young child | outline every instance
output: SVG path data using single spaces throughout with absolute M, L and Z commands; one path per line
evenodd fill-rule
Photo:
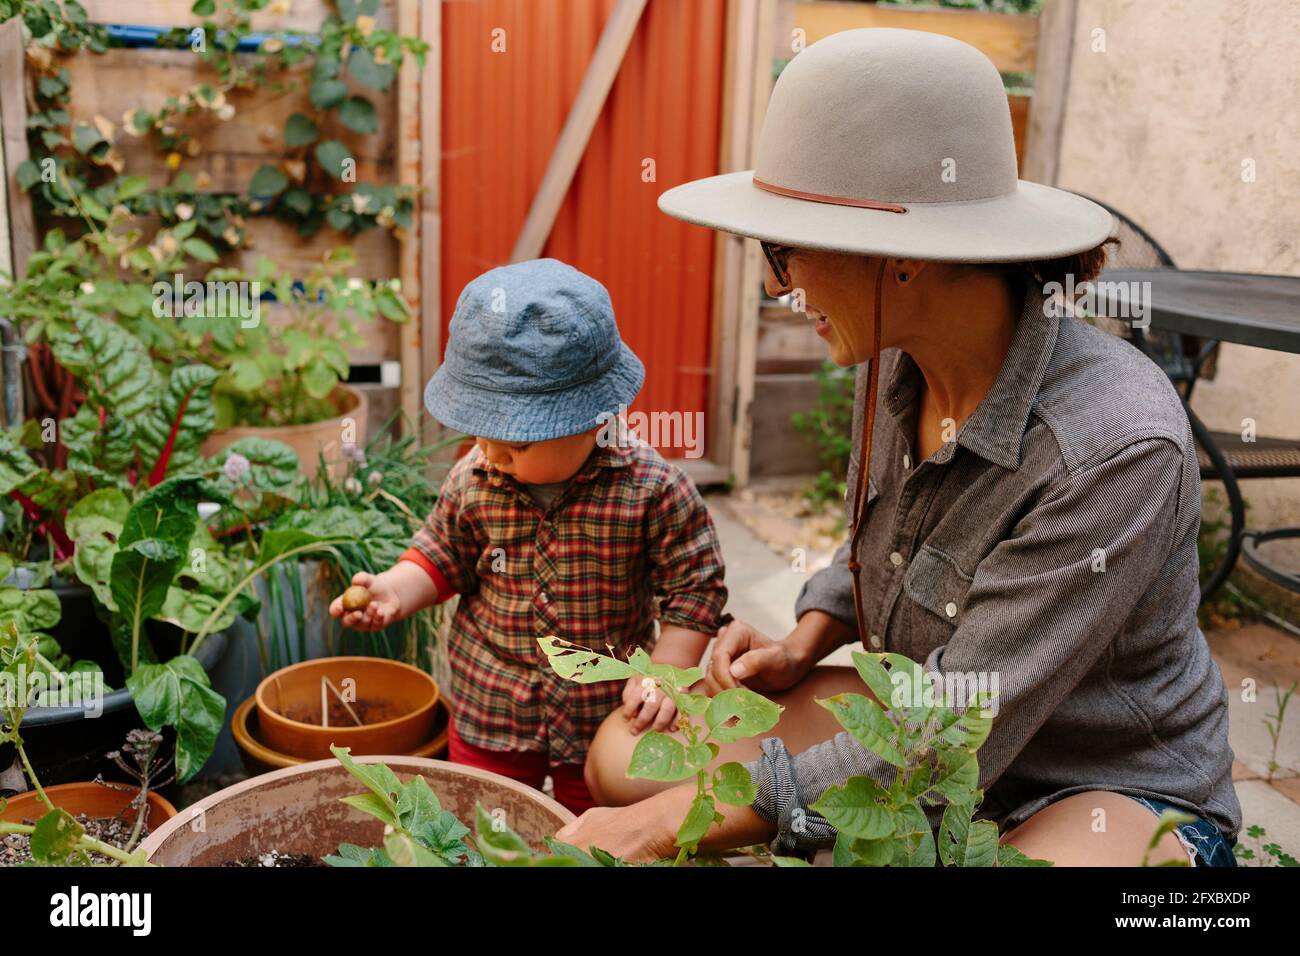
M 642 363 L 620 339 L 608 293 L 597 281 L 558 261 L 546 259 L 497 268 L 467 285 L 452 316 L 445 360 L 425 389 L 426 407 L 445 426 L 475 437 L 475 447 L 455 464 L 442 485 L 437 505 L 398 564 L 377 575 L 358 573 L 353 580 L 373 595 L 367 608 L 345 612 L 338 597 L 329 612 L 357 630 L 377 630 L 459 593 L 448 649 L 452 673 L 449 759 L 500 773 L 538 788 L 549 771 L 559 801 L 577 814 L 594 805 L 582 775 L 587 748 L 603 720 L 619 705 L 636 730 L 669 728 L 677 716 L 665 695 L 645 695 L 639 682 L 582 685 L 563 680 L 549 667 L 536 639 L 550 634 L 592 650 L 625 656 L 640 645 L 657 661 L 685 668 L 698 664 L 727 601 L 723 565 L 713 523 L 692 481 L 650 447 L 606 423 L 636 397 L 645 378 Z

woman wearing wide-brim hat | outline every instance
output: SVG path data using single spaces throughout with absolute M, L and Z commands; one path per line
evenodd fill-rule
M 1225 685 L 1197 626 L 1199 473 L 1190 429 L 1176 393 L 1157 367 L 1127 343 L 1060 311 L 1053 283 L 1082 285 L 1100 272 L 1114 221 L 1106 210 L 1074 194 L 1019 180 L 1009 109 L 997 69 L 973 46 L 916 30 L 857 30 L 830 36 L 798 54 L 775 84 L 754 170 L 688 183 L 663 194 L 660 209 L 677 218 L 765 241 L 770 294 L 798 291 L 837 365 L 860 364 L 847 507 L 852 530 L 831 566 L 808 579 L 796 604 L 797 625 L 784 640 L 772 640 L 738 621 L 721 630 L 706 677 L 712 692 L 742 684 L 770 695 L 786 708 L 771 738 L 726 745 L 718 760 L 745 760 L 759 792 L 751 808 L 729 808 L 701 845 L 713 849 L 772 842 L 778 852 L 807 852 L 832 845 L 836 833 L 810 807 L 827 787 L 864 774 L 887 785 L 894 769 L 847 734 L 815 699 L 865 689 L 852 669 L 812 666 L 849 641 L 916 660 L 947 695 L 959 687 L 997 691 L 992 732 L 978 754 L 984 800 L 976 816 L 996 820 L 1003 837 L 1029 855 L 1063 864 L 1135 865 L 1142 861 L 1161 809 L 1172 806 L 1196 818 L 1164 836 L 1149 859 L 1229 866 L 1242 814 L 1232 785 Z M 626 778 L 635 732 L 618 713 L 603 726 L 588 760 L 588 784 L 601 802 L 634 806 L 591 810 L 560 837 L 634 857 L 667 856 L 695 789 Z

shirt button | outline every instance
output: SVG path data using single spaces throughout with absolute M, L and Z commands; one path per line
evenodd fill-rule
M 904 562 L 903 556 L 898 552 L 896 551 L 891 553 L 889 557 L 890 562 L 896 567 L 901 566 Z
M 956 616 L 957 612 L 957 606 L 954 602 L 950 602 L 945 606 L 945 611 L 948 617 L 952 618 Z
M 879 636 L 875 634 L 871 634 L 869 640 L 870 646 L 874 649 L 879 649 L 881 646 L 881 641 Z
M 910 469 L 911 463 L 910 455 L 906 454 L 903 457 L 903 465 L 904 469 Z
M 550 597 L 547 591 L 541 590 L 539 593 L 540 600 L 545 604 L 550 602 Z

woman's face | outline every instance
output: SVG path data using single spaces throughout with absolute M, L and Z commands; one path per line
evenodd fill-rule
M 791 285 L 782 289 L 769 265 L 765 265 L 765 288 L 774 297 L 789 293 L 802 297 L 803 312 L 814 325 L 814 330 L 826 341 L 832 361 L 844 368 L 870 358 L 873 333 L 871 323 L 874 307 L 875 284 L 879 268 L 879 259 L 856 255 L 786 247 L 784 254 Z M 891 323 L 887 319 L 882 332 L 882 347 L 887 347 Z

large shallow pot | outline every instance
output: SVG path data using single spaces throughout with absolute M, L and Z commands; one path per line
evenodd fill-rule
M 83 815 L 95 819 L 111 819 L 127 812 L 136 791 L 122 791 L 93 782 L 77 782 L 45 787 L 45 793 L 54 805 L 76 817 Z M 0 816 L 1 821 L 13 823 L 35 822 L 49 810 L 33 790 L 10 798 Z M 148 809 L 145 823 L 151 833 L 177 814 L 175 806 L 152 790 L 147 797 Z
M 91 659 L 102 665 L 107 685 L 117 689 L 105 695 L 98 713 L 79 707 L 36 707 L 26 710 L 20 731 L 26 752 L 42 785 L 84 781 L 102 774 L 108 779 L 122 779 L 121 771 L 104 754 L 121 748 L 129 731 L 146 726 L 137 711 L 106 627 L 97 619 L 91 590 L 79 585 L 55 585 L 62 611 L 60 622 L 51 632 L 71 659 Z M 149 621 L 146 628 L 160 653 L 174 652 L 179 646 L 179 630 L 163 622 Z M 226 634 L 222 631 L 208 636 L 199 648 L 198 661 L 209 673 L 226 650 Z M 0 765 L 8 764 L 9 747 L 0 756 Z M 174 742 L 174 731 L 168 729 L 163 735 Z
M 408 754 L 430 741 L 439 695 L 438 685 L 429 674 L 404 663 L 383 658 L 345 656 L 301 662 L 271 674 L 258 687 L 255 697 L 261 740 L 274 751 L 305 759 L 323 759 L 331 756 L 330 745 L 351 748 L 353 754 Z M 321 722 L 323 677 L 344 694 L 350 686 L 357 697 L 351 707 L 365 723 L 357 726 L 331 690 L 325 694 L 333 715 L 327 727 Z
M 203 799 L 162 826 L 141 844 L 150 862 L 164 866 L 216 866 L 273 851 L 321 857 L 336 852 L 342 842 L 375 847 L 382 843 L 384 825 L 373 817 L 340 802 L 343 797 L 364 793 L 366 787 L 333 758 L 277 771 L 243 781 Z M 423 775 L 443 806 L 472 828 L 477 802 L 490 811 L 503 810 L 505 822 L 538 850 L 544 838 L 575 819 L 572 813 L 538 791 L 494 773 L 442 761 L 410 757 L 373 755 L 356 759 L 361 764 L 386 763 L 403 781 Z
M 339 477 L 346 471 L 347 462 L 342 453 L 344 419 L 352 419 L 356 446 L 365 447 L 369 399 L 364 392 L 346 385 L 339 385 L 329 399 L 339 413 L 335 417 L 310 424 L 269 427 L 237 426 L 215 432 L 202 444 L 201 451 L 204 456 L 215 456 L 241 438 L 254 437 L 282 442 L 292 448 L 299 460 L 301 472 L 308 477 L 314 477 L 318 471 L 320 453 L 324 453 L 331 476 Z
M 233 710 L 231 727 L 234 740 L 240 752 L 243 767 L 251 776 L 306 763 L 306 759 L 274 750 L 263 742 L 257 714 L 255 697 L 250 697 Z M 439 758 L 445 756 L 447 749 L 450 712 L 445 702 L 439 699 L 431 737 L 427 742 L 405 755 L 426 758 Z

